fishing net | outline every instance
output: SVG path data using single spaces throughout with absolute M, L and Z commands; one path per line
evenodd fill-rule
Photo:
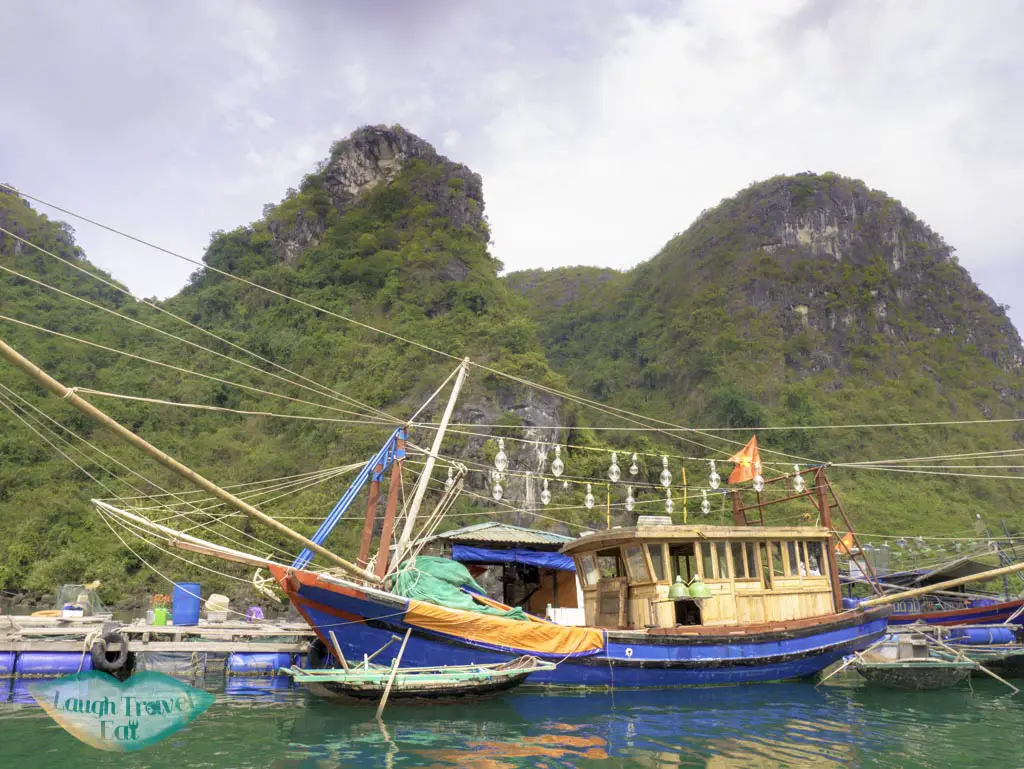
M 101 601 L 94 585 L 98 586 L 99 582 L 86 585 L 72 584 L 67 584 L 58 589 L 56 599 L 56 609 L 63 609 L 67 607 L 80 608 L 85 616 L 93 616 L 110 615 L 110 611 Z
M 445 558 L 429 556 L 418 556 L 401 564 L 396 571 L 393 593 L 400 596 L 450 608 L 501 616 L 524 621 L 529 619 L 520 607 L 504 610 L 478 603 L 464 589 L 480 594 L 485 593 L 463 564 Z

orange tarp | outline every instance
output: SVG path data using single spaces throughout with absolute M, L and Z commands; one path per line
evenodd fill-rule
M 602 650 L 604 646 L 603 632 L 598 629 L 566 626 L 542 622 L 525 622 L 503 617 L 451 609 L 411 599 L 404 620 L 408 624 L 457 638 L 532 653 L 568 655 Z

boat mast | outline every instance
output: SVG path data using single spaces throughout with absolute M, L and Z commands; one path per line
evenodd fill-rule
M 462 362 L 452 389 L 449 400 L 440 422 L 429 454 L 423 471 L 421 475 L 412 500 L 401 535 L 397 543 L 394 563 L 398 564 L 409 545 L 411 539 L 416 518 L 425 495 L 435 462 L 441 447 L 444 435 L 452 415 L 457 398 L 467 374 L 470 360 L 467 356 Z M 387 543 L 381 542 L 381 551 L 386 553 Z
M 0 356 L 40 382 L 43 386 L 77 409 L 104 426 L 154 459 L 165 467 L 234 508 L 302 544 L 310 550 L 324 557 L 351 574 L 375 584 L 382 582 L 375 574 L 360 568 L 293 530 L 228 492 L 188 467 L 169 456 L 128 429 L 82 398 L 72 389 L 65 386 L 13 349 L 0 338 Z

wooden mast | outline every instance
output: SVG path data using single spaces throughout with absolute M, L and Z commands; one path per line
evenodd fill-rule
M 165 467 L 234 508 L 300 543 L 308 549 L 322 556 L 351 574 L 378 585 L 381 581 L 376 575 L 358 567 L 295 531 L 230 493 L 158 449 L 76 394 L 74 390 L 63 385 L 5 343 L 0 339 L 0 356 L 21 369 L 63 400 L 104 426 L 154 459 Z
M 820 518 L 823 527 L 834 533 L 831 515 L 831 503 L 828 497 L 824 467 L 820 467 L 815 471 L 814 479 Z M 827 543 L 828 552 L 827 553 L 828 565 L 833 594 L 835 612 L 839 613 L 843 612 L 841 586 L 839 581 L 838 562 L 834 542 L 830 539 Z
M 468 371 L 469 361 L 468 356 L 461 363 L 457 377 L 453 385 L 449 400 L 438 427 L 430 452 L 427 457 L 425 466 L 421 475 L 412 500 L 401 535 L 397 543 L 394 563 L 399 563 L 401 558 L 408 547 L 411 539 L 416 518 L 424 497 L 437 456 L 440 450 L 445 432 L 452 415 L 456 401 Z M 387 543 L 381 542 L 381 551 L 386 553 Z

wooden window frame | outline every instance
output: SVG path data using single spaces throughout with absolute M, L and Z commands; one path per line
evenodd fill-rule
M 644 543 L 644 549 L 652 581 L 657 582 L 671 583 L 671 571 L 668 559 L 667 544 L 663 542 L 657 543 Z M 655 548 L 661 551 L 662 572 L 663 576 L 659 578 L 657 575 L 657 571 L 654 567 L 654 562 L 651 553 Z
M 620 556 L 625 572 L 625 574 L 630 584 L 647 584 L 655 582 L 652 566 L 649 562 L 646 548 L 642 542 L 631 542 L 620 547 Z M 629 557 L 627 555 L 627 548 L 635 548 L 639 548 L 641 558 L 646 574 L 639 577 L 634 575 Z

